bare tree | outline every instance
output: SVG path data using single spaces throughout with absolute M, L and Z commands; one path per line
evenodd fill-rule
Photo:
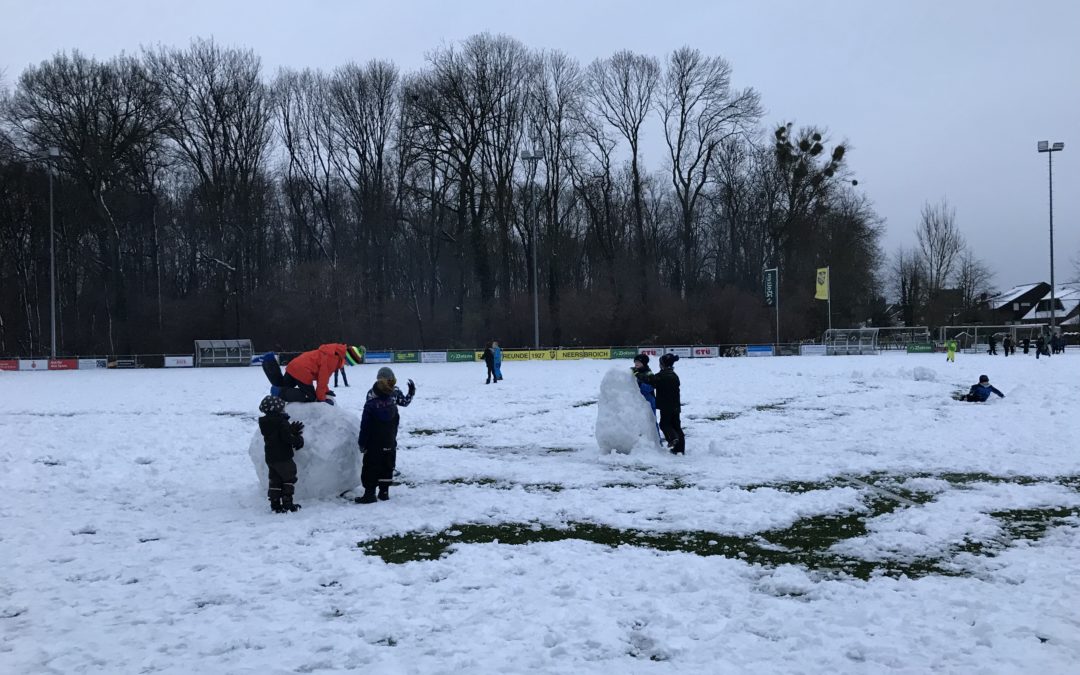
M 976 258 L 970 251 L 966 250 L 961 253 L 954 279 L 955 286 L 962 292 L 962 301 L 964 309 L 976 309 L 985 298 L 994 294 L 993 279 L 994 275 L 991 269 L 981 260 Z
M 758 95 L 753 89 L 733 90 L 731 84 L 731 67 L 723 58 L 704 56 L 698 49 L 683 47 L 672 53 L 668 59 L 658 103 L 669 153 L 671 178 L 679 210 L 680 226 L 681 263 L 678 275 L 679 290 L 683 298 L 699 277 L 701 262 L 698 247 L 698 207 L 703 190 L 710 175 L 710 168 L 720 145 L 733 135 L 750 130 L 757 122 L 762 112 Z
M 955 210 L 949 206 L 946 199 L 936 204 L 926 203 L 922 210 L 920 222 L 916 229 L 919 252 L 926 277 L 926 288 L 929 300 L 933 301 L 938 294 L 952 278 L 965 247 L 964 239 L 956 224 Z
M 23 72 L 17 89 L 5 109 L 6 118 L 28 153 L 40 153 L 44 148 L 55 147 L 60 150 L 60 165 L 89 195 L 98 226 L 95 232 L 98 242 L 95 259 L 101 271 L 110 350 L 115 350 L 113 318 L 124 320 L 127 314 L 126 265 L 124 223 L 114 212 L 113 197 L 119 197 L 119 187 L 130 174 L 130 160 L 138 155 L 136 148 L 151 141 L 164 127 L 157 111 L 161 90 L 135 58 L 119 57 L 103 63 L 74 52 L 70 55 L 63 54 Z
M 904 324 L 910 326 L 916 325 L 922 319 L 922 311 L 926 301 L 926 274 L 920 251 L 913 249 L 899 249 L 895 255 L 891 271 L 892 289 L 898 299 L 898 303 L 902 309 Z
M 567 229 L 576 200 L 566 197 L 568 192 L 572 195 L 570 173 L 578 143 L 578 115 L 583 104 L 584 90 L 584 72 L 577 62 L 561 52 L 550 52 L 543 55 L 539 67 L 533 71 L 528 108 L 529 128 L 533 130 L 533 140 L 544 153 L 545 163 L 544 206 L 545 238 L 548 243 L 547 263 L 548 269 L 547 285 L 549 312 L 551 317 L 553 344 L 562 344 L 561 294 L 563 279 L 568 267 L 563 259 Z
M 209 221 L 210 231 L 194 253 L 203 272 L 217 281 L 222 313 L 232 304 L 236 333 L 241 333 L 241 309 L 246 294 L 256 282 L 254 262 L 259 233 L 255 228 L 266 178 L 265 163 L 272 144 L 273 106 L 269 88 L 261 79 L 261 60 L 251 51 L 222 48 L 210 40 L 195 40 L 187 50 L 166 49 L 146 54 L 152 77 L 163 89 L 161 113 L 168 124 L 167 133 L 174 145 L 181 164 L 192 176 L 201 209 Z
M 797 130 L 789 123 L 774 130 L 774 168 L 777 184 L 774 207 L 778 213 L 770 221 L 772 247 L 787 273 L 787 278 L 808 278 L 813 268 L 825 262 L 805 253 L 814 250 L 822 215 L 828 211 L 835 186 L 849 181 L 845 160 L 847 146 L 843 143 L 835 145 L 830 153 L 826 151 L 827 139 L 822 131 L 812 126 Z
M 329 83 L 324 75 L 307 70 L 302 71 L 280 70 L 273 87 L 280 138 L 286 153 L 285 178 L 289 185 L 287 193 L 294 203 L 293 212 L 308 235 L 306 239 L 314 244 L 333 269 L 337 269 L 337 246 L 334 187 L 336 146 L 329 102 Z M 295 246 L 302 257 L 304 249 L 303 241 L 298 235 Z M 335 286 L 333 290 L 336 296 L 339 289 Z M 304 217 L 309 212 L 313 217 Z
M 657 58 L 622 50 L 606 59 L 594 61 L 588 69 L 589 95 L 593 112 L 617 130 L 629 144 L 631 157 L 630 162 L 633 216 L 641 274 L 640 281 L 640 292 L 643 301 L 647 299 L 648 287 L 644 255 L 648 254 L 645 232 L 645 220 L 640 146 L 642 125 L 655 102 L 654 97 L 660 78 L 660 68 Z

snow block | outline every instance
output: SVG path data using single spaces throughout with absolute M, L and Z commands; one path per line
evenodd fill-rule
M 360 426 L 360 418 L 342 408 L 322 403 L 289 403 L 285 408 L 292 421 L 304 422 L 304 447 L 294 453 L 298 476 L 295 492 L 296 500 L 333 497 L 360 484 L 362 460 L 357 443 Z M 265 462 L 264 441 L 257 427 L 248 450 L 264 494 L 268 486 L 268 469 Z
M 609 371 L 602 379 L 597 409 L 596 434 L 597 443 L 602 453 L 615 452 L 629 454 L 636 450 L 643 451 L 661 451 L 655 416 L 648 403 L 641 394 L 636 379 L 627 367 L 619 367 Z

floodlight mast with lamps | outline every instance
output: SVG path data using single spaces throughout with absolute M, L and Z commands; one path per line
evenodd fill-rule
M 537 233 L 537 217 L 535 211 L 532 207 L 535 180 L 536 164 L 544 159 L 543 149 L 523 149 L 520 154 L 521 159 L 530 165 L 529 170 L 529 211 L 533 211 L 531 234 L 532 262 L 534 325 L 534 349 L 540 349 L 539 334 L 538 274 L 537 255 L 538 240 Z
M 1050 328 L 1052 335 L 1056 330 L 1056 293 L 1054 267 L 1054 242 L 1053 219 L 1053 197 L 1052 160 L 1053 152 L 1062 151 L 1065 143 L 1059 142 L 1039 141 L 1037 145 L 1038 152 L 1048 154 L 1049 184 L 1049 223 L 1050 245 L 1050 284 L 1051 288 L 1050 309 Z

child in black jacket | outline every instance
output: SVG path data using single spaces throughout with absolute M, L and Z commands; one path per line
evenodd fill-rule
M 680 380 L 674 369 L 674 363 L 680 358 L 675 354 L 663 354 L 659 361 L 661 368 L 657 374 L 637 373 L 638 382 L 654 386 L 655 390 L 657 408 L 660 412 L 660 430 L 667 442 L 672 454 L 685 454 L 685 436 L 682 429 L 680 416 L 681 410 Z
M 289 417 L 284 411 L 286 402 L 278 396 L 265 396 L 258 407 L 263 414 L 259 419 L 259 427 L 264 439 L 265 460 L 269 471 L 269 484 L 268 495 L 272 510 L 276 513 L 294 512 L 300 509 L 300 505 L 293 502 L 297 471 L 293 456 L 294 450 L 302 449 L 304 442 L 302 434 L 304 426 L 302 422 L 290 422 Z
M 396 378 L 390 367 L 383 367 L 378 370 L 376 383 L 368 393 L 362 416 L 358 442 L 363 458 L 361 482 L 365 490 L 363 495 L 355 499 L 356 503 L 367 504 L 376 502 L 376 487 L 378 491 L 377 500 L 389 500 L 389 487 L 392 482 L 396 461 L 397 435 L 400 418 L 397 407 L 407 407 L 411 402 L 416 390 L 414 381 L 408 380 L 408 395 L 404 394 L 396 386 Z

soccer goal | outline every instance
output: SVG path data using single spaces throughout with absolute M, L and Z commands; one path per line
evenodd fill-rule
M 926 326 L 913 326 L 911 327 L 880 327 L 877 339 L 878 349 L 885 351 L 891 350 L 906 351 L 910 345 L 929 345 L 931 341 L 930 329 Z
M 1026 339 L 1033 343 L 1041 335 L 1045 335 L 1049 324 L 978 325 L 944 326 L 940 328 L 939 337 L 941 342 L 955 340 L 960 349 L 967 352 L 976 352 L 987 349 L 990 336 L 995 336 L 999 343 L 1003 340 L 1005 336 L 1010 336 L 1018 346 Z

